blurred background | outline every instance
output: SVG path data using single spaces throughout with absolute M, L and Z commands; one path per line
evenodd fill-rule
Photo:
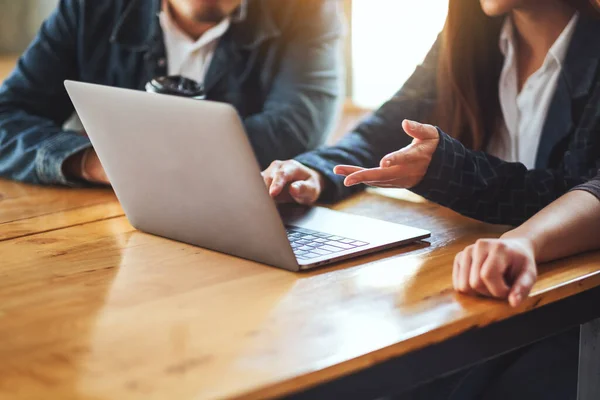
M 349 27 L 346 48 L 348 108 L 358 114 L 363 110 L 374 109 L 395 93 L 422 60 L 442 28 L 447 10 L 447 0 L 328 0 L 342 2 Z M 54 9 L 59 0 L 0 0 L 0 82 L 13 67 L 18 56 L 27 46 L 38 30 L 42 22 Z
M 51 12 L 56 6 L 59 0 L 0 0 L 0 53 L 5 54 L 9 54 L 20 53 L 28 44 L 38 30 L 41 23 Z

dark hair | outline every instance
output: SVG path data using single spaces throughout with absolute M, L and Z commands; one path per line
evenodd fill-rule
M 442 35 L 442 41 L 437 75 L 438 97 L 436 110 L 433 118 L 435 123 L 458 139 L 469 148 L 477 150 L 485 149 L 492 134 L 496 131 L 501 120 L 501 111 L 499 101 L 498 84 L 503 64 L 503 57 L 499 48 L 498 41 L 503 23 L 503 17 L 489 17 L 483 11 L 478 0 L 450 0 L 448 14 Z M 563 0 L 583 13 L 600 16 L 593 0 Z

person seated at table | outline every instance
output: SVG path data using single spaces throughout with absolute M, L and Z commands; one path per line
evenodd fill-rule
M 458 254 L 455 259 L 453 271 L 453 283 L 456 290 L 466 294 L 477 295 L 508 300 L 513 307 L 519 306 L 528 296 L 537 279 L 537 264 L 600 248 L 600 170 L 598 175 L 590 181 L 575 188 L 542 210 L 520 226 L 502 235 L 500 239 L 481 239 Z
M 590 181 L 575 188 L 542 210 L 520 226 L 506 233 L 499 239 L 481 239 L 466 248 L 456 256 L 453 268 L 453 284 L 455 289 L 461 293 L 495 298 L 507 300 L 512 307 L 519 307 L 527 298 L 538 277 L 538 263 L 550 261 L 590 250 L 600 249 L 600 170 L 598 175 Z M 568 335 L 560 335 L 553 340 L 552 346 L 548 348 L 548 341 L 544 341 L 541 346 L 547 346 L 540 350 L 539 346 L 521 352 L 521 356 L 530 359 L 521 362 L 521 367 L 515 367 L 501 373 L 505 377 L 519 372 L 526 379 L 522 365 L 532 364 L 532 358 L 538 358 L 538 364 L 548 371 L 560 365 L 558 377 L 570 381 L 570 392 L 552 392 L 556 386 L 546 377 L 542 382 L 550 388 L 548 392 L 554 395 L 546 398 L 575 399 L 576 388 L 578 352 L 578 330 L 574 329 Z M 482 367 L 483 372 L 491 371 L 500 364 L 509 364 L 506 359 L 511 355 L 500 358 L 489 366 Z M 464 374 L 446 380 L 445 384 L 451 384 Z M 503 377 L 495 379 L 501 384 Z M 549 353 L 554 355 L 552 359 L 548 359 Z
M 259 163 L 265 169 L 274 159 L 289 158 L 321 145 L 336 119 L 342 95 L 342 27 L 338 2 L 325 0 L 147 0 L 61 0 L 53 14 L 44 22 L 36 38 L 20 59 L 16 68 L 0 89 L 0 176 L 29 183 L 78 185 L 86 181 L 105 184 L 109 182 L 88 138 L 80 132 L 62 127 L 75 111 L 62 84 L 67 79 L 141 90 L 156 78 L 174 74 L 203 84 L 206 99 L 233 104 L 241 117 Z
M 600 161 L 600 112 L 600 23 L 590 1 L 489 0 L 473 1 L 450 0 L 448 17 L 443 32 L 423 62 L 396 95 L 333 146 L 306 153 L 288 161 L 275 161 L 262 173 L 272 196 L 280 202 L 293 201 L 306 204 L 339 200 L 367 185 L 390 188 L 406 188 L 430 200 L 473 218 L 493 223 L 518 225 L 571 188 L 592 178 Z M 414 121 L 427 121 L 438 125 L 440 129 Z
M 600 166 L 600 24 L 597 16 L 599 1 L 555 0 L 487 0 L 473 1 L 449 0 L 449 11 L 444 30 L 423 62 L 396 95 L 333 146 L 306 153 L 293 160 L 276 161 L 262 174 L 271 196 L 280 202 L 310 203 L 339 200 L 367 185 L 390 188 L 405 188 L 472 218 L 493 223 L 518 225 L 574 187 L 590 179 Z M 579 331 L 574 330 L 397 396 L 398 399 L 459 400 L 525 399 L 576 399 Z M 419 123 L 430 122 L 442 129 Z

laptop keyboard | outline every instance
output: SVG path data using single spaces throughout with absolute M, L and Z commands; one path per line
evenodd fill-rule
M 286 226 L 287 235 L 297 259 L 302 260 L 308 260 L 314 258 L 326 256 L 368 245 L 369 243 L 364 242 L 345 237 L 332 235 L 303 228 L 292 226 Z

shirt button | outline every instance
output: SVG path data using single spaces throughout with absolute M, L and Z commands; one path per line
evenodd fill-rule
M 164 67 L 166 64 L 166 59 L 164 58 L 160 58 L 158 61 L 158 66 L 160 67 Z

